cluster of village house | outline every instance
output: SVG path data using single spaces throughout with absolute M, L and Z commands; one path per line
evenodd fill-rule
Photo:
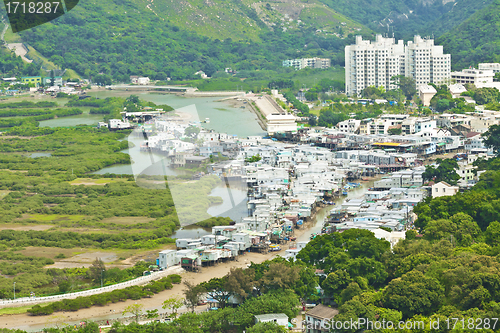
M 412 225 L 416 217 L 413 211 L 414 206 L 428 195 L 434 197 L 456 194 L 460 188 L 469 186 L 477 180 L 472 164 L 479 157 L 488 158 L 488 149 L 482 146 L 480 137 L 478 147 L 466 147 L 466 138 L 460 135 L 426 136 L 422 142 L 413 134 L 394 137 L 382 134 L 361 135 L 333 129 L 310 129 L 296 132 L 284 142 L 262 137 L 239 138 L 202 129 L 198 135 L 198 144 L 184 141 L 186 128 L 197 124 L 187 124 L 173 119 L 157 119 L 147 125 L 149 136 L 143 147 L 164 153 L 175 164 L 200 163 L 219 153 L 231 160 L 208 165 L 207 172 L 224 178 L 237 179 L 248 186 L 248 216 L 229 226 L 217 226 L 212 228 L 212 233 L 195 239 L 176 239 L 177 250 L 160 251 L 157 263 L 162 268 L 178 265 L 190 270 L 196 270 L 205 265 L 213 265 L 220 261 L 231 260 L 248 251 L 269 251 L 274 244 L 290 243 L 281 254 L 284 258 L 294 258 L 309 241 L 293 241 L 293 230 L 301 227 L 302 223 L 310 217 L 319 203 L 340 194 L 359 183 L 349 183 L 348 178 L 359 179 L 365 176 L 386 172 L 381 179 L 375 181 L 372 189 L 359 198 L 349 199 L 332 209 L 323 227 L 322 233 L 336 232 L 352 228 L 371 230 L 377 238 L 389 241 L 392 246 L 405 237 L 405 230 Z M 426 168 L 420 163 L 423 158 L 440 150 L 436 147 L 433 152 L 417 148 L 428 140 L 445 151 L 454 152 L 466 150 L 467 154 L 462 154 L 459 163 L 460 186 L 452 186 L 444 182 L 425 186 L 422 175 Z M 320 332 L 324 323 L 332 320 L 338 311 L 333 308 L 320 304 L 307 311 L 302 326 L 308 332 Z M 255 316 L 255 322 L 271 321 L 287 327 L 292 327 L 290 318 L 281 312 Z M 383 117 L 384 121 L 404 121 L 409 118 L 404 117 Z M 256 162 L 244 161 L 258 155 L 261 159 Z M 216 306 L 216 301 L 207 294 L 208 300 Z M 425 131 L 436 131 L 436 126 L 428 127 Z M 238 304 L 237 298 L 229 301 Z M 336 147 L 337 151 L 332 151 L 329 147 Z M 432 141 L 442 137 L 443 141 Z
M 26 85 L 31 84 L 34 86 L 29 88 L 30 92 L 42 91 L 45 93 L 52 93 L 61 92 L 69 94 L 80 94 L 82 85 L 80 83 L 72 82 L 67 82 L 63 81 L 63 77 L 58 75 L 53 77 L 31 76 L 16 78 L 17 77 L 3 78 L 2 81 L 5 82 L 10 83 L 9 87 L 19 84 L 24 84 Z M 13 95 L 21 93 L 22 91 L 13 88 L 9 88 L 4 91 L 0 91 L 0 93 L 3 93 L 7 95 Z M 40 88 L 43 86 L 45 88 Z
M 294 133 L 284 141 L 256 136 L 243 138 L 201 129 L 195 143 L 186 141 L 185 129 L 200 124 L 186 123 L 176 117 L 163 117 L 155 119 L 143 127 L 150 135 L 141 148 L 155 151 L 168 157 L 174 165 L 200 165 L 216 154 L 227 157 L 227 161 L 209 164 L 206 173 L 239 182 L 248 190 L 248 215 L 233 225 L 213 228 L 212 234 L 196 239 L 177 239 L 178 250 L 161 251 L 158 263 L 161 268 L 179 264 L 190 269 L 197 269 L 203 265 L 233 258 L 246 251 L 269 251 L 271 243 L 283 244 L 293 239 L 293 231 L 313 216 L 317 206 L 345 193 L 360 183 L 351 183 L 364 177 L 387 172 L 362 198 L 348 200 L 333 209 L 323 228 L 323 232 L 331 232 L 353 228 L 371 229 L 378 238 L 383 238 L 394 244 L 404 236 L 404 230 L 414 222 L 413 207 L 426 196 L 452 195 L 478 181 L 471 164 L 479 157 L 488 157 L 488 150 L 482 144 L 481 137 L 477 137 L 478 145 L 470 148 L 465 136 L 448 134 L 437 136 L 436 120 L 432 120 L 429 128 L 419 123 L 417 133 L 398 136 L 379 134 L 354 134 L 355 128 L 348 131 L 337 129 L 306 129 Z M 422 159 L 436 152 L 463 152 L 464 148 L 467 153 L 459 154 L 459 186 L 452 186 L 444 182 L 424 186 Z M 294 257 L 308 242 L 292 242 L 284 253 L 284 257 Z M 389 115 L 380 117 L 384 122 L 403 122 L 409 119 L 406 115 Z M 460 116 L 471 125 L 473 116 Z M 423 132 L 433 132 L 428 136 L 415 135 Z M 251 162 L 247 159 L 257 156 L 261 159 Z M 440 121 L 455 120 L 445 116 Z M 392 232 L 384 230 L 379 227 L 389 228 Z

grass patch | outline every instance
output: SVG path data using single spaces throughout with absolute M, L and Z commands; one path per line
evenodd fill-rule
M 71 79 L 81 79 L 80 75 L 75 71 L 72 69 L 67 69 L 63 77 L 64 80 Z
M 4 190 L 0 190 L 0 200 L 2 200 L 5 196 L 11 192 L 12 191 Z
M 34 225 L 21 222 L 22 223 L 10 223 L 0 224 L 0 230 L 4 230 L 8 229 L 15 230 L 23 231 L 32 230 L 36 230 L 41 231 L 50 229 L 55 226 L 53 225 L 48 225 L 38 224 Z
M 73 256 L 79 253 L 83 249 L 79 248 L 67 249 L 62 248 L 50 247 L 27 247 L 23 250 L 19 251 L 21 253 L 26 256 L 30 256 L 43 257 L 54 259 L 63 259 L 57 257 L 62 254 L 66 258 Z
M 33 307 L 33 305 L 28 305 L 24 306 L 17 307 L 1 308 L 0 311 L 0 316 L 7 315 L 11 315 L 22 314 L 27 313 L 27 310 Z M 39 305 L 44 306 L 50 303 L 42 303 Z
M 76 221 L 83 220 L 87 218 L 87 216 L 81 215 L 68 215 L 52 214 L 48 215 L 36 214 L 29 214 L 24 216 L 24 218 L 38 222 L 47 222 L 70 221 Z
M 7 96 L 2 96 L 2 98 L 0 98 L 0 103 L 15 103 L 24 101 L 37 102 L 45 101 L 58 103 L 56 104 L 60 105 L 57 107 L 61 107 L 63 106 L 67 103 L 69 99 L 67 98 L 58 98 L 56 99 L 50 96 L 46 95 L 41 95 L 36 97 L 36 99 L 35 99 L 28 94 L 25 95 Z M 86 109 L 83 107 L 79 107 L 82 111 Z
M 102 220 L 101 219 L 101 223 L 113 223 L 118 224 L 131 225 L 141 223 L 147 223 L 155 220 L 154 218 L 150 218 L 142 216 L 132 216 L 130 217 L 116 217 L 106 218 Z
M 9 27 L 6 32 L 4 38 L 4 39 L 6 43 L 22 43 L 22 40 L 18 33 L 13 33 L 11 27 Z
M 58 66 L 57 66 L 46 58 L 31 46 L 28 46 L 28 52 L 26 55 L 27 58 L 31 59 L 38 64 L 42 63 L 42 67 L 46 70 L 58 69 Z
M 101 178 L 97 179 L 87 178 L 78 178 L 70 182 L 71 185 L 85 185 L 89 186 L 96 185 L 105 185 L 109 183 L 118 182 L 124 182 L 128 181 L 128 179 L 116 178 Z

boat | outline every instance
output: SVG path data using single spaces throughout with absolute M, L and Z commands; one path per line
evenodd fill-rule
M 206 119 L 202 122 L 205 123 L 210 123 L 210 119 L 208 118 L 204 118 Z
M 272 251 L 280 251 L 281 249 L 279 245 L 273 244 L 269 246 L 269 250 Z
M 345 191 L 343 192 L 342 193 L 343 196 L 347 196 L 349 194 Z

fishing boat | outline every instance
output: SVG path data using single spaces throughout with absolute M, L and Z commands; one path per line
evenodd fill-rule
M 269 246 L 269 250 L 272 251 L 279 251 L 281 250 L 280 246 L 276 244 L 273 244 Z

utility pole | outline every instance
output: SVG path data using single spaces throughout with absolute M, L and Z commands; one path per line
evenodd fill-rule
M 13 290 L 14 288 L 14 300 L 16 298 L 15 295 L 15 286 L 16 282 L 13 283 L 14 287 Z
M 103 286 L 103 274 L 104 270 L 101 270 L 101 289 Z

